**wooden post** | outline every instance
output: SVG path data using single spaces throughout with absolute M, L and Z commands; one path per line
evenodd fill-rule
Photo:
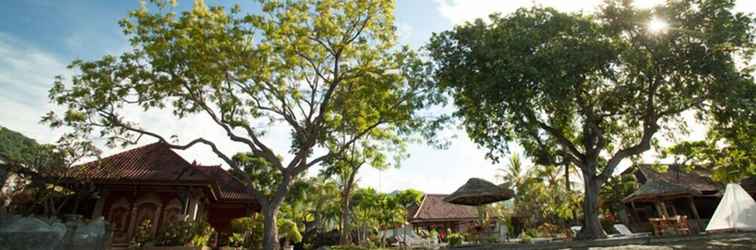
M 633 217 L 635 218 L 635 222 L 639 224 L 642 223 L 641 219 L 638 214 L 637 211 L 636 205 L 635 205 L 634 201 L 631 201 L 632 213 Z
M 662 211 L 663 217 L 669 217 L 668 211 L 667 210 L 666 203 L 663 201 L 661 201 L 660 204 Z
M 672 207 L 673 216 L 675 216 L 679 215 L 679 214 L 676 209 L 676 207 L 673 203 L 671 207 Z
M 694 201 L 692 196 L 689 196 L 688 199 L 689 200 L 689 204 L 693 213 L 693 215 L 696 220 L 696 224 L 699 230 L 697 231 L 700 232 L 701 232 L 705 230 L 706 229 L 702 227 L 701 220 Z
M 662 205 L 657 199 L 655 202 L 655 206 L 657 210 L 657 213 L 658 217 L 665 217 L 665 213 L 666 213 L 662 207 Z

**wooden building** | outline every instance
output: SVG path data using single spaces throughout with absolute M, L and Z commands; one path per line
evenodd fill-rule
M 188 162 L 163 143 L 155 143 L 126 151 L 86 164 L 71 177 L 72 182 L 85 183 L 95 188 L 95 195 L 88 201 L 83 201 L 77 212 L 93 218 L 102 216 L 111 223 L 114 233 L 113 240 L 114 246 L 127 244 L 133 237 L 138 226 L 146 220 L 150 220 L 153 235 L 171 223 L 180 220 L 206 219 L 218 233 L 227 234 L 230 229 L 230 221 L 235 218 L 248 216 L 259 211 L 259 207 L 248 188 L 219 166 L 203 166 Z
M 661 171 L 651 165 L 636 165 L 621 173 L 625 175 L 632 175 L 638 183 L 638 189 L 624 199 L 630 225 L 635 231 L 643 231 L 648 232 L 652 230 L 648 219 L 667 216 L 683 215 L 689 217 L 689 226 L 694 231 L 703 231 L 706 225 L 716 209 L 725 187 L 710 180 L 711 172 L 705 169 L 695 169 L 689 172 L 680 170 L 673 166 L 666 166 L 667 171 Z M 752 196 L 756 197 L 756 177 L 751 177 L 740 183 Z
M 412 224 L 414 228 L 418 229 L 422 228 L 428 230 L 436 229 L 440 232 L 449 229 L 455 232 L 463 231 L 473 225 L 478 216 L 477 208 L 473 206 L 457 205 L 443 201 L 447 195 L 443 194 L 426 194 L 418 206 L 408 211 L 409 219 L 408 221 Z

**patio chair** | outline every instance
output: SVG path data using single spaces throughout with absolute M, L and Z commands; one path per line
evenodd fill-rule
M 629 237 L 646 237 L 650 235 L 650 233 L 633 233 L 626 225 L 622 224 L 614 224 L 613 226 L 615 230 L 621 234 L 622 236 Z
M 690 233 L 689 225 L 687 216 L 677 216 L 676 219 L 676 230 L 681 234 L 685 235 L 689 235 Z

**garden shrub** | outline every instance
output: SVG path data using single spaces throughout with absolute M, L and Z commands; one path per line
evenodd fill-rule
M 360 247 L 361 246 L 345 245 L 337 245 L 335 246 L 328 247 L 331 249 L 329 250 L 368 250 L 368 248 Z
M 539 233 L 539 235 L 542 235 L 552 237 L 555 235 L 560 233 L 560 227 L 557 225 L 549 223 L 544 223 L 536 228 Z
M 172 223 L 171 223 L 164 228 L 157 234 L 155 242 L 155 246 L 182 246 L 190 243 L 192 239 L 197 232 L 195 226 L 192 222 L 188 221 L 177 221 Z
M 241 236 L 242 238 L 241 246 L 246 248 L 257 249 L 262 249 L 263 224 L 263 220 L 262 215 L 256 214 L 249 217 L 239 218 L 232 220 L 231 225 L 232 232 Z
M 285 239 L 291 241 L 289 242 L 296 243 L 301 242 L 302 238 L 302 236 L 296 223 L 291 220 L 285 219 L 279 221 L 278 226 L 279 236 L 285 238 Z
M 532 236 L 528 235 L 530 234 L 522 233 L 520 236 L 521 243 L 528 244 L 532 243 Z
M 238 245 L 240 236 L 242 239 L 240 244 L 244 247 L 254 249 L 262 249 L 263 223 L 263 218 L 260 214 L 256 214 L 249 217 L 239 218 L 232 220 L 231 225 L 232 232 L 239 235 L 236 236 L 232 235 L 229 237 L 229 241 L 234 240 Z M 277 224 L 279 237 L 284 238 L 292 243 L 298 243 L 302 241 L 303 237 L 298 226 L 294 221 L 286 219 L 279 219 Z
M 450 246 L 455 247 L 453 246 L 458 246 L 462 245 L 463 241 L 463 235 L 459 233 L 449 233 L 451 234 L 447 235 L 447 240 Z
M 137 227 L 134 235 L 132 239 L 129 244 L 131 248 L 137 248 L 146 246 L 153 242 L 154 240 L 151 235 L 152 222 L 148 219 L 146 219 Z
M 205 220 L 193 221 L 193 225 L 195 232 L 196 232 L 191 240 L 192 245 L 199 247 L 208 246 L 213 235 L 215 231 Z
M 244 235 L 239 233 L 232 233 L 228 238 L 228 242 L 230 247 L 240 247 L 244 246 Z

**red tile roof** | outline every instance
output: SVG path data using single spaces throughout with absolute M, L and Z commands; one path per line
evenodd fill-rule
M 128 182 L 153 181 L 157 182 L 168 181 L 207 181 L 207 177 L 197 171 L 192 171 L 191 164 L 174 152 L 164 143 L 155 143 L 139 147 L 122 152 L 91 162 L 82 165 L 82 169 L 73 175 L 78 178 L 86 178 L 95 182 L 123 181 Z
M 473 206 L 458 205 L 446 202 L 443 199 L 448 195 L 442 194 L 426 194 L 418 208 L 413 211 L 410 211 L 411 215 L 410 222 L 431 222 L 454 221 L 470 221 L 477 218 L 477 209 Z
M 226 170 L 222 169 L 219 165 L 213 166 L 200 166 L 198 165 L 193 168 L 198 170 L 215 181 L 218 186 L 219 186 L 221 199 L 228 200 L 255 200 L 251 190 L 247 187 L 239 180 L 235 178 Z
M 219 200 L 244 201 L 250 201 L 255 200 L 248 188 L 219 166 L 201 166 L 188 162 L 172 150 L 167 144 L 159 142 L 121 152 L 92 162 L 83 164 L 81 169 L 68 176 L 78 179 L 85 179 L 94 183 L 162 183 L 168 185 L 185 185 L 190 184 L 209 185 L 218 196 Z

